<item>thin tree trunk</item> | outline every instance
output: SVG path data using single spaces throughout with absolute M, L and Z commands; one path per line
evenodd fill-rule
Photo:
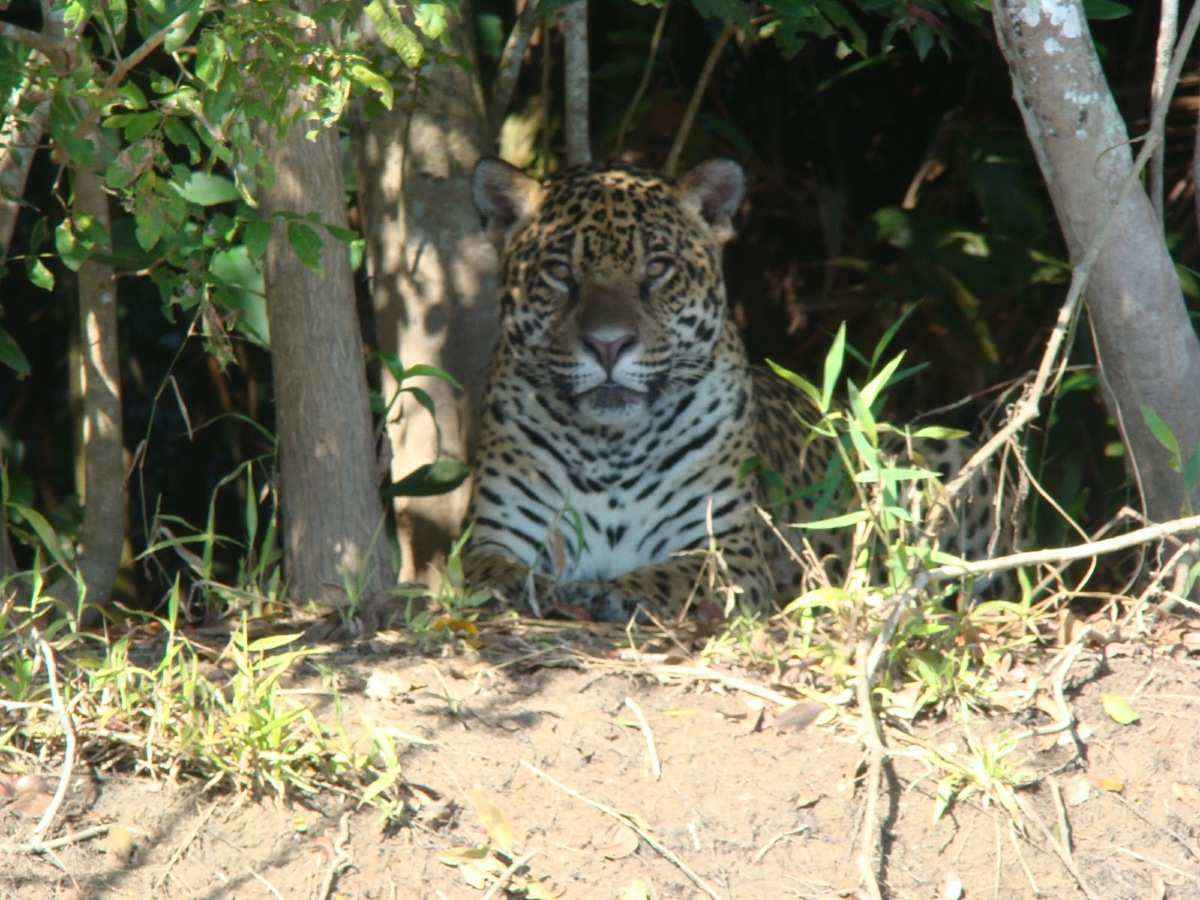
M 486 147 L 487 113 L 475 67 L 468 71 L 453 62 L 427 64 L 419 73 L 423 89 L 411 93 L 411 102 L 398 101 L 396 110 L 357 125 L 354 143 L 376 326 L 382 351 L 396 354 L 404 366 L 427 363 L 451 373 L 466 389 L 458 395 L 443 381 L 421 376 L 405 383 L 426 390 L 435 403 L 437 422 L 407 393 L 392 409 L 387 423 L 393 477 L 398 479 L 440 456 L 471 459 L 475 412 L 496 330 L 495 260 L 471 201 L 470 174 Z M 396 499 L 403 579 L 430 578 L 429 565 L 442 555 L 460 529 L 469 494 L 469 483 L 448 495 Z M 468 23 L 474 21 L 465 3 L 459 19 L 450 23 L 451 52 L 474 59 Z M 386 370 L 382 377 L 385 396 L 391 399 L 398 386 Z
M 319 274 L 303 265 L 290 243 L 287 223 L 275 221 L 266 255 L 265 274 L 279 449 L 285 574 L 292 597 L 338 608 L 362 600 L 364 612 L 373 613 L 392 582 L 382 503 L 379 497 L 361 333 L 357 316 L 348 247 L 323 231 Z M 270 128 L 259 135 L 276 171 L 273 184 L 261 192 L 261 212 L 267 217 L 279 212 L 314 213 L 326 224 L 346 227 L 345 201 L 337 130 L 321 129 L 313 141 L 304 137 L 308 122 L 294 125 L 283 140 Z M 305 102 L 297 90 L 296 103 Z
M 26 118 L 11 112 L 0 133 L 0 265 L 6 258 L 20 210 L 19 198 L 23 196 L 26 182 L 36 151 L 47 126 L 49 115 L 49 100 L 42 99 Z
M 1170 427 L 1186 461 L 1200 441 L 1200 342 L 1188 318 L 1172 259 L 1167 251 L 1161 225 L 1144 191 L 1136 185 L 1115 214 L 1119 223 L 1090 274 L 1086 297 L 1106 398 L 1120 426 L 1151 519 L 1163 521 L 1179 515 L 1189 504 L 1182 475 L 1172 469 L 1170 454 L 1150 432 L 1142 411 L 1149 407 Z M 993 5 L 997 35 L 1013 78 L 1014 94 L 1051 195 L 1073 262 L 1078 262 L 1103 225 L 1132 166 L 1128 135 L 1100 66 L 1080 2 L 1067 0 L 1052 7 L 1015 0 L 1002 0 Z M 1194 510 L 1200 496 L 1189 498 Z
M 120 564 L 125 531 L 125 497 L 116 282 L 112 266 L 94 259 L 95 254 L 109 252 L 111 247 L 99 246 L 78 271 L 79 352 L 72 380 L 77 382 L 80 402 L 79 443 L 77 458 L 82 455 L 82 478 L 77 468 L 77 491 L 84 510 L 75 569 L 90 605 L 101 610 L 108 604 Z M 73 196 L 71 218 L 90 216 L 105 242 L 111 243 L 111 217 L 100 175 L 76 163 L 70 167 Z M 56 42 L 74 43 L 78 36 L 64 29 L 63 10 L 43 0 L 44 35 Z M 73 579 L 59 578 L 45 590 L 47 596 L 69 605 L 79 599 Z M 83 136 L 98 147 L 100 135 L 93 129 Z M 63 61 L 68 61 L 74 54 L 66 53 Z
M 589 94 L 590 76 L 588 50 L 588 0 L 577 0 L 563 9 L 564 31 L 564 54 L 565 128 L 568 165 L 583 165 L 591 162 Z
M 27 179 L 37 148 L 43 137 L 49 118 L 49 101 L 44 99 L 39 101 L 28 117 L 16 115 L 16 103 L 0 131 L 0 267 L 5 262 L 21 208 L 19 198 L 23 196 Z M 16 572 L 16 566 L 8 533 L 6 511 L 0 511 L 0 583 Z M 17 95 L 23 97 L 31 88 L 31 79 L 27 73 L 25 83 Z M 0 464 L 4 464 L 3 451 L 0 449 Z
M 79 352 L 71 357 L 79 363 L 71 381 L 80 398 L 77 458 L 77 491 L 84 510 L 75 569 L 89 605 L 99 611 L 108 605 L 119 568 L 125 532 L 125 494 L 116 292 L 116 280 L 111 266 L 89 258 L 78 271 Z M 89 215 L 105 236 L 110 234 L 111 222 L 106 195 L 98 173 L 77 166 L 72 169 L 73 202 L 72 216 Z M 45 590 L 46 596 L 71 607 L 80 599 L 73 578 L 59 578 Z

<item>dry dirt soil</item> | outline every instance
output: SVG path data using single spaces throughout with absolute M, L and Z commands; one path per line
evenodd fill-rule
M 867 792 L 859 713 L 800 704 L 789 709 L 755 694 L 772 687 L 761 673 L 720 670 L 698 678 L 695 659 L 623 652 L 584 629 L 539 637 L 485 631 L 477 648 L 449 644 L 422 651 L 393 634 L 334 650 L 289 689 L 325 719 L 340 718 L 350 734 L 385 729 L 401 749 L 407 810 L 387 829 L 374 809 L 348 807 L 335 795 L 303 803 L 204 792 L 196 781 L 158 782 L 99 767 L 78 780 L 51 837 L 109 824 L 109 834 L 64 845 L 47 857 L 18 852 L 34 824 L 12 799 L 0 811 L 0 897 L 385 898 L 573 897 L 668 898 L 816 898 L 861 896 L 859 865 Z M 1079 747 L 1068 732 L 1029 734 L 1052 718 L 1032 707 L 1015 714 L 975 714 L 966 725 L 956 715 L 887 725 L 890 753 L 875 812 L 883 857 L 876 869 L 884 896 L 896 898 L 1200 898 L 1200 653 L 1147 640 L 1082 653 L 1064 684 L 1078 723 Z M 934 818 L 941 773 L 932 754 L 965 759 L 970 744 L 986 748 L 1002 735 L 1025 735 L 1003 762 L 1040 777 L 1017 793 L 1012 813 L 976 792 Z M 1127 697 L 1140 719 L 1122 726 L 1105 714 L 1104 694 Z M 1045 675 L 1036 660 L 1009 673 L 1015 689 Z M 47 759 L 45 777 L 57 778 L 57 761 Z M 652 772 L 649 736 L 661 770 Z

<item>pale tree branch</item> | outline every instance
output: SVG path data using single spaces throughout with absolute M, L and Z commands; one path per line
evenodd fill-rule
M 0 266 L 4 263 L 19 214 L 26 182 L 35 154 L 47 127 L 49 115 L 49 99 L 39 99 L 29 115 L 21 115 L 18 110 L 22 99 L 32 94 L 33 86 L 27 74 L 25 83 L 18 92 L 18 99 L 0 131 Z
M 588 11 L 588 0 L 577 0 L 563 9 L 565 70 L 564 75 L 565 103 L 565 128 L 568 165 L 587 165 L 592 160 L 590 136 L 588 37 L 587 17 Z
M 1161 226 L 1137 184 L 1138 175 L 1162 137 L 1165 113 L 1200 18 L 1200 4 L 1192 9 L 1167 72 L 1146 140 L 1135 162 L 1130 160 L 1127 135 L 1100 69 L 1080 6 L 1069 3 L 1070 29 L 1040 16 L 1038 9 L 1007 0 L 994 6 L 997 37 L 1013 75 L 1014 92 L 1075 264 L 1071 285 L 1035 378 L 1004 427 L 976 453 L 962 472 L 947 485 L 947 498 L 961 489 L 978 465 L 1035 416 L 1085 287 L 1088 291 L 1091 324 L 1096 328 L 1102 377 L 1113 383 L 1106 396 L 1122 428 L 1133 466 L 1152 518 L 1168 519 L 1186 505 L 1181 479 L 1165 465 L 1163 450 L 1141 421 L 1139 405 L 1153 407 L 1174 431 L 1182 446 L 1191 449 L 1199 429 L 1195 392 L 1186 386 L 1200 381 L 1200 344 L 1186 316 L 1173 266 L 1163 244 Z M 1138 297 L 1139 317 L 1131 319 L 1124 313 L 1134 296 Z M 1086 114 L 1082 119 L 1072 97 L 1087 98 Z M 1114 239 L 1112 230 L 1118 220 L 1123 230 L 1120 242 Z M 1134 416 L 1122 416 L 1123 405 L 1135 410 Z
M 1172 49 L 1175 41 L 1178 24 L 1178 0 L 1161 0 L 1159 27 L 1155 48 L 1154 73 L 1151 88 L 1151 106 L 1156 110 L 1162 105 L 1166 80 L 1172 59 Z M 1150 199 L 1157 216 L 1163 218 L 1164 143 L 1160 142 L 1154 151 L 1149 164 L 1148 186 Z
M 674 177 L 677 171 L 679 160 L 692 128 L 694 120 L 715 68 L 725 47 L 735 32 L 735 25 L 727 24 L 722 31 L 706 59 L 686 109 L 678 131 L 668 155 L 664 170 L 667 177 Z
M 498 133 L 510 105 L 525 54 L 537 26 L 537 14 L 542 0 L 527 0 L 507 39 L 501 55 L 492 89 L 488 111 L 488 122 L 493 142 Z

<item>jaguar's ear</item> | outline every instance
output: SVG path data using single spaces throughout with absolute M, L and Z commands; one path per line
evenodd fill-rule
M 497 158 L 488 157 L 482 159 L 476 164 L 472 178 L 472 198 L 477 209 L 484 221 L 485 226 L 494 238 L 502 238 L 513 224 L 531 215 L 536 210 L 541 198 L 541 188 L 538 182 L 515 167 Z
M 718 243 L 722 243 L 733 236 L 732 219 L 739 206 L 744 195 L 745 178 L 741 166 L 731 159 L 717 158 L 704 162 L 678 180 L 678 189 L 682 202 L 708 223 Z

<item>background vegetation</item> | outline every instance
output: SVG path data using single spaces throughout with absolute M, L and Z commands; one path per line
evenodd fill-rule
M 29 168 L 19 184 L 5 180 L 4 202 L 20 207 L 7 247 L 0 326 L 0 418 L 13 572 L 56 561 L 69 569 L 83 525 L 80 355 L 86 345 L 79 316 L 86 258 L 111 266 L 118 321 L 123 463 L 127 493 L 110 531 L 125 535 L 116 598 L 153 608 L 175 583 L 225 586 L 218 603 L 275 590 L 281 583 L 276 374 L 272 376 L 264 267 L 271 246 L 287 247 L 291 264 L 320 271 L 322 248 L 349 247 L 378 437 L 398 387 L 408 386 L 409 418 L 431 402 L 414 366 L 444 361 L 403 355 L 374 325 L 384 271 L 363 266 L 375 229 L 359 212 L 376 188 L 362 154 L 375 123 L 443 103 L 428 65 L 467 65 L 482 85 L 496 85 L 517 11 L 507 2 L 421 3 L 322 4 L 76 3 L 12 3 L 4 10 L 0 63 L 7 154 Z M 715 155 L 736 157 L 749 172 L 750 189 L 726 263 L 730 294 L 753 353 L 812 375 L 842 320 L 854 345 L 869 348 L 894 321 L 915 307 L 896 341 L 932 369 L 891 393 L 904 415 L 973 397 L 939 419 L 975 428 L 997 386 L 1034 366 L 1070 276 L 1068 259 L 983 3 L 937 2 L 596 3 L 590 17 L 591 123 L 595 158 L 616 154 L 654 168 L 664 163 L 706 62 L 713 63 L 682 165 Z M 1032 459 L 1067 510 L 1093 524 L 1130 500 L 1120 440 L 1100 397 L 1086 328 L 1078 331 L 1067 375 L 1034 442 Z M 510 102 L 490 96 L 495 148 L 535 173 L 553 170 L 563 161 L 562 35 L 555 1 L 527 16 L 531 37 Z M 1133 135 L 1147 126 L 1158 7 L 1090 0 L 1085 5 L 1111 84 Z M 271 130 L 289 126 L 313 133 L 338 128 L 344 160 L 346 210 L 299 210 L 262 202 L 272 180 Z M 1196 102 L 1182 89 L 1168 119 L 1164 219 L 1193 320 L 1200 306 L 1189 265 L 1198 251 L 1190 164 Z M 394 484 L 437 454 L 360 462 L 392 473 L 382 496 L 427 492 L 454 480 L 455 472 L 422 472 L 446 483 Z M 102 179 L 112 228 L 79 206 L 79 177 L 89 171 Z M 29 147 L 14 138 L 40 116 L 46 131 Z M 302 106 L 288 91 L 308 86 Z M 1064 537 L 1047 524 L 1044 543 Z M 361 589 L 340 585 L 352 602 Z

